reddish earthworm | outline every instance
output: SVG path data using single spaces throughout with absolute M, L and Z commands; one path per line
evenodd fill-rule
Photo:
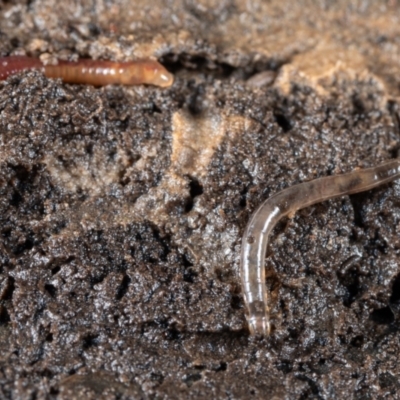
M 59 60 L 56 65 L 44 65 L 39 59 L 23 56 L 0 57 L 0 80 L 5 80 L 9 76 L 23 70 L 40 70 L 47 78 L 61 78 L 65 83 L 88 84 L 96 86 L 101 86 L 111 84 L 133 85 L 148 84 L 163 87 L 168 87 L 172 85 L 173 81 L 173 75 L 168 72 L 161 64 L 156 61 L 147 59 L 124 62 L 117 62 L 85 59 L 81 59 L 75 62 Z
M 251 335 L 266 336 L 270 333 L 270 326 L 268 310 L 268 300 L 265 285 L 265 260 L 269 234 L 280 219 L 285 216 L 291 216 L 298 210 L 326 200 L 371 189 L 400 177 L 400 159 L 396 159 L 371 168 L 355 170 L 346 174 L 324 177 L 289 187 L 275 194 L 261 204 L 252 215 L 243 235 L 240 265 L 242 285 L 246 310 L 246 316 Z

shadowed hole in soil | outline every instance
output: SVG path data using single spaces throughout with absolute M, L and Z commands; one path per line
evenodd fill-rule
M 173 74 L 177 74 L 178 71 L 185 70 L 189 71 L 192 70 L 197 72 L 195 73 L 211 76 L 217 79 L 226 79 L 230 77 L 235 70 L 235 68 L 226 63 L 220 62 L 216 62 L 207 57 L 187 54 L 187 53 L 182 52 L 178 54 L 172 53 L 163 55 L 159 60 L 162 65 L 167 68 L 167 70 Z
M 44 289 L 45 287 L 46 292 L 49 293 L 50 296 L 54 298 L 55 296 L 56 298 L 57 291 L 56 287 L 51 284 L 45 284 Z
M 227 364 L 228 363 L 221 361 L 219 365 L 220 366 L 218 366 L 213 370 L 216 372 L 226 371 L 227 369 Z
M 199 196 L 203 194 L 203 187 L 196 178 L 189 177 L 190 180 L 189 185 L 189 190 L 190 198 L 186 201 L 185 210 L 186 214 L 192 210 L 194 203 L 194 199 Z
M 365 104 L 364 103 L 361 98 L 357 95 L 353 95 L 352 99 L 353 109 L 353 113 L 356 115 L 361 115 L 365 114 L 366 110 Z
M 354 301 L 355 301 L 361 290 L 358 273 L 355 269 L 349 269 L 344 275 L 338 274 L 339 282 L 346 288 L 346 292 L 343 297 L 343 305 L 349 308 Z
M 123 278 L 121 283 L 117 291 L 116 298 L 117 300 L 121 300 L 127 292 L 128 290 L 129 285 L 131 281 L 130 277 L 126 275 Z
M 240 295 L 232 295 L 231 298 L 231 308 L 235 309 L 237 310 L 242 308 L 242 303 L 243 305 L 242 299 Z
M 18 205 L 22 202 L 23 198 L 22 197 L 18 191 L 14 190 L 14 191 L 11 197 L 10 201 L 10 205 L 15 206 L 13 207 L 18 207 Z
M 34 241 L 32 237 L 27 237 L 25 240 L 25 242 L 21 244 L 18 244 L 13 250 L 14 255 L 21 255 L 23 252 L 28 251 L 32 249 L 34 245 Z
M 189 269 L 185 269 L 183 276 L 183 280 L 186 282 L 190 283 L 194 283 L 195 278 L 198 276 L 197 272 L 192 269 L 193 268 L 187 268 Z
M 98 275 L 94 275 L 90 277 L 90 283 L 92 287 L 92 288 L 96 285 L 103 282 L 107 275 L 107 273 L 103 272 L 105 273 L 99 273 Z
M 285 133 L 289 132 L 292 128 L 293 127 L 291 121 L 284 113 L 276 112 L 273 114 L 276 122 L 282 129 L 284 133 Z
M 359 194 L 354 194 L 349 196 L 349 199 L 351 203 L 353 209 L 354 215 L 354 224 L 359 227 L 364 228 L 363 206 L 364 198 L 365 200 L 365 196 L 364 192 Z
M 5 325 L 10 322 L 10 317 L 8 312 L 5 306 L 4 306 L 0 304 L 0 325 Z
M 11 300 L 13 295 L 14 289 L 15 291 L 14 278 L 12 277 L 8 277 L 6 286 L 5 287 L 3 291 L 3 293 L 1 297 L 1 300 Z
M 49 394 L 55 396 L 57 396 L 59 393 L 59 389 L 55 388 L 56 387 L 51 387 L 49 391 Z
M 58 273 L 61 269 L 61 267 L 59 266 L 57 266 L 51 269 L 52 276 L 53 275 L 54 275 Z
M 172 341 L 179 340 L 181 337 L 181 332 L 174 327 L 170 327 L 166 332 L 166 337 L 167 339 Z
M 45 368 L 42 372 L 41 376 L 51 379 L 52 378 L 55 376 L 55 373 L 47 368 Z
M 193 265 L 193 263 L 191 262 L 186 254 L 183 254 L 182 259 L 183 266 L 186 268 L 192 267 Z
M 360 335 L 358 335 L 351 339 L 350 344 L 352 346 L 358 348 L 362 347 L 362 346 L 364 342 L 364 336 Z
M 247 205 L 247 196 L 248 190 L 246 187 L 242 192 L 241 190 L 240 197 L 239 206 L 243 209 L 245 209 Z
M 372 311 L 370 315 L 370 319 L 375 323 L 384 325 L 385 324 L 390 324 L 394 322 L 394 315 L 392 311 L 389 306 L 386 306 L 386 307 Z
M 97 346 L 98 344 L 98 335 L 96 334 L 87 334 L 83 339 L 83 344 L 82 346 L 84 350 L 91 348 L 89 347 Z
M 398 274 L 395 278 L 392 285 L 392 293 L 390 299 L 390 303 L 399 303 L 400 301 L 400 274 Z

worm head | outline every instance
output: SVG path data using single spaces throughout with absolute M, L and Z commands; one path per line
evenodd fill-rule
M 145 83 L 161 87 L 168 87 L 172 85 L 173 81 L 173 75 L 168 72 L 162 65 L 155 61 L 153 62 L 149 62 L 145 65 L 144 70 L 144 83 Z

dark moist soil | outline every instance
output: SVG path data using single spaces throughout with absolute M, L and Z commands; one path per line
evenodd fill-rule
M 275 228 L 267 254 L 267 286 L 271 296 L 272 336 L 263 340 L 251 338 L 246 328 L 238 265 L 241 237 L 252 210 L 266 198 L 292 184 L 373 165 L 396 156 L 399 145 L 400 43 L 399 2 L 362 2 L 356 6 L 344 1 L 331 2 L 233 1 L 172 1 L 168 2 L 128 1 L 2 1 L 0 14 L 0 55 L 21 54 L 69 59 L 79 56 L 120 60 L 152 56 L 160 59 L 176 76 L 172 88 L 110 86 L 102 88 L 64 84 L 35 72 L 19 73 L 0 85 L 0 399 L 397 399 L 400 388 L 399 343 L 400 311 L 400 182 L 394 182 L 368 192 L 336 199 L 304 209 Z

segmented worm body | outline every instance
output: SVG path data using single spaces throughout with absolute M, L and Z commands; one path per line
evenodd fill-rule
M 96 86 L 101 86 L 111 84 L 133 85 L 146 84 L 162 87 L 167 87 L 172 85 L 173 81 L 173 75 L 168 72 L 161 64 L 153 60 L 140 60 L 125 62 L 117 62 L 85 59 L 81 59 L 75 62 L 59 60 L 57 64 L 53 65 L 44 65 L 39 59 L 23 56 L 0 57 L 0 80 L 4 80 L 11 75 L 24 70 L 40 70 L 47 78 L 61 78 L 65 83 L 88 84 Z
M 325 177 L 292 186 L 272 196 L 259 206 L 252 215 L 243 235 L 240 265 L 243 292 L 246 310 L 246 315 L 251 335 L 266 336 L 270 333 L 270 325 L 268 311 L 268 300 L 265 285 L 265 258 L 269 235 L 276 224 L 281 218 L 293 214 L 298 210 L 323 201 L 337 197 L 365 191 L 393 180 L 400 177 L 400 159 L 396 159 L 371 168 L 356 170 L 347 174 Z

